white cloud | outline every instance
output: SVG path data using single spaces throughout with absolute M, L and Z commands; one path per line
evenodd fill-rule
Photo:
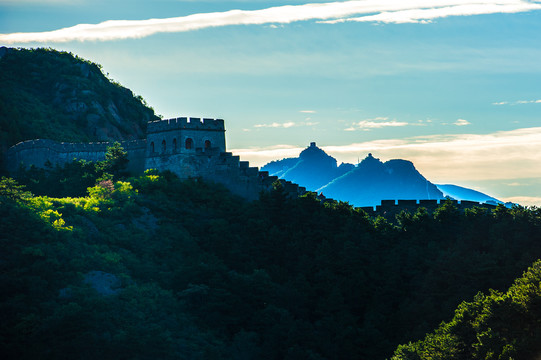
M 44 5 L 76 5 L 80 4 L 84 0 L 0 0 L 0 5 L 19 5 L 17 6 L 24 5 L 22 6 L 38 4 L 43 6 Z
M 312 114 L 317 112 L 314 110 L 302 110 L 298 112 L 303 113 L 307 113 Z
M 425 137 L 415 137 L 403 139 L 378 140 L 369 142 L 344 146 L 326 147 L 325 150 L 342 161 L 355 162 L 358 156 L 372 152 L 376 156 L 383 158 L 399 158 L 411 160 L 422 173 L 434 182 L 454 182 L 497 179 L 541 178 L 541 154 L 538 150 L 541 146 L 541 127 L 512 130 L 481 135 L 475 134 L 447 135 L 437 135 Z
M 288 145 L 275 145 L 277 146 L 263 147 L 239 148 L 230 150 L 236 155 L 238 155 L 244 160 L 249 160 L 251 165 L 260 167 L 271 161 L 291 157 L 297 157 L 305 148 Z
M 523 206 L 532 206 L 541 207 L 541 197 L 521 196 L 513 196 L 515 197 L 511 197 L 501 198 L 502 201 L 507 202 L 517 203 Z
M 257 124 L 253 126 L 256 128 L 289 128 L 293 127 L 310 126 L 314 126 L 320 123 L 316 122 L 312 122 L 308 121 L 311 119 L 307 118 L 305 122 L 300 122 L 296 123 L 292 122 L 278 123 L 274 122 L 269 124 Z
M 360 0 L 350 1 L 278 6 L 259 10 L 232 10 L 223 12 L 203 13 L 171 18 L 139 20 L 111 20 L 96 24 L 80 24 L 67 28 L 44 32 L 0 34 L 0 43 L 57 42 L 98 40 L 103 41 L 119 39 L 140 38 L 160 33 L 184 32 L 213 27 L 236 25 L 286 24 L 299 21 L 316 20 L 329 23 L 350 21 L 396 23 L 425 23 L 437 18 L 452 16 L 465 16 L 500 13 L 511 13 L 541 10 L 541 4 L 528 0 L 413 0 L 409 1 L 397 0 Z
M 356 130 L 368 131 L 372 129 L 375 129 L 387 127 L 397 127 L 406 126 L 409 124 L 406 122 L 401 122 L 394 120 L 389 120 L 388 117 L 375 117 L 377 118 L 362 120 L 351 125 L 351 126 L 345 129 L 345 131 L 358 131 Z
M 538 100 L 519 100 L 512 102 L 504 101 L 491 103 L 494 105 L 512 105 L 531 104 L 541 104 L 541 99 L 536 99 Z
M 257 124 L 253 126 L 256 128 L 289 128 L 295 126 L 295 123 L 293 122 L 279 123 L 273 122 L 275 123 L 267 124 Z
M 457 119 L 457 121 L 455 121 L 454 125 L 459 126 L 466 126 L 471 124 L 470 122 L 464 119 Z
M 541 127 L 535 127 L 485 134 L 439 135 L 399 139 L 376 140 L 368 142 L 345 145 L 321 147 L 340 162 L 356 163 L 359 156 L 363 157 L 370 152 L 383 160 L 397 158 L 411 160 L 420 172 L 434 183 L 465 183 L 484 180 L 500 180 L 504 183 L 517 182 L 522 178 L 541 178 L 541 152 L 537 149 L 541 148 Z M 232 152 L 260 166 L 269 161 L 298 155 L 303 148 L 291 146 L 272 148 L 233 149 Z
M 406 8 L 400 9 L 396 8 L 390 11 L 383 11 L 378 14 L 364 16 L 360 17 L 339 19 L 324 21 L 322 22 L 326 23 L 352 22 L 350 21 L 361 22 L 404 23 L 428 23 L 434 19 L 452 16 L 468 16 L 499 13 L 514 13 L 535 10 L 539 10 L 541 5 L 527 1 L 442 1 L 440 2 L 434 1 L 430 4 L 420 4 L 415 8 Z

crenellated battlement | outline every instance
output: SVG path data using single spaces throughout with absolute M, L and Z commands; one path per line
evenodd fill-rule
M 203 118 L 187 117 L 180 117 L 178 118 L 165 119 L 149 122 L 147 126 L 147 134 L 151 134 L 169 131 L 180 130 L 184 129 L 189 130 L 214 131 L 224 132 L 225 130 L 224 120 L 222 119 Z
M 496 205 L 465 200 L 444 199 L 430 200 L 423 199 L 421 200 L 382 200 L 380 205 L 365 207 L 361 207 L 362 210 L 373 216 L 381 215 L 390 219 L 394 219 L 395 215 L 399 213 L 403 210 L 406 210 L 410 212 L 415 212 L 417 209 L 422 207 L 431 213 L 437 208 L 443 204 L 449 202 L 461 211 L 475 207 L 482 207 L 492 209 L 496 207 Z
M 61 153 L 71 153 L 94 152 L 105 152 L 112 143 L 108 142 L 75 143 L 59 142 L 47 139 L 35 139 L 21 142 L 11 147 L 8 151 L 8 156 L 12 156 L 13 154 L 27 150 L 31 150 L 46 149 L 50 151 Z M 146 139 L 138 139 L 140 140 L 122 141 L 120 142 L 122 146 L 126 151 L 134 149 L 139 149 L 146 146 Z

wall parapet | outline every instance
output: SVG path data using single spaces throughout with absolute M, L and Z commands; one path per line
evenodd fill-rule
M 103 151 L 105 152 L 108 147 L 112 146 L 114 142 L 100 142 L 78 143 L 57 142 L 49 139 L 36 139 L 34 140 L 29 140 L 17 143 L 16 145 L 11 146 L 8 150 L 8 155 L 27 150 L 41 148 L 60 153 L 85 152 L 99 152 Z M 138 139 L 140 140 L 118 141 L 125 150 L 146 148 L 146 139 Z
M 461 211 L 475 207 L 482 207 L 492 209 L 497 207 L 493 204 L 466 200 L 442 199 L 434 199 L 430 200 L 426 199 L 400 199 L 398 200 L 381 200 L 380 205 L 372 206 L 365 206 L 360 208 L 370 215 L 384 215 L 387 217 L 392 217 L 403 210 L 414 211 L 422 207 L 431 212 L 445 203 L 448 202 L 455 206 Z
M 191 117 L 178 117 L 180 118 L 175 118 L 152 121 L 147 124 L 147 134 L 184 129 L 192 130 L 213 131 L 225 132 L 225 128 L 224 119 L 199 118 Z

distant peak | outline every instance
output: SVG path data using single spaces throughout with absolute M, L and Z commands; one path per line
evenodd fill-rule
M 380 162 L 381 161 L 377 158 L 373 157 L 372 153 L 368 153 L 368 154 L 364 160 L 361 162 L 367 161 L 371 162 L 372 161 L 376 161 Z
M 316 142 L 311 142 L 309 146 L 304 150 L 300 153 L 299 158 L 304 160 L 308 160 L 312 161 L 317 159 L 318 161 L 323 159 L 327 159 L 335 164 L 336 164 L 336 159 L 335 159 L 331 156 L 325 153 L 325 151 L 320 148 L 316 146 Z

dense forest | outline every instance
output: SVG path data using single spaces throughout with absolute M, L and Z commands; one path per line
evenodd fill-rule
M 257 201 L 247 202 L 230 194 L 222 187 L 196 179 L 181 181 L 172 173 L 148 170 L 144 175 L 131 177 L 122 172 L 124 154 L 118 146 L 111 148 L 105 161 L 95 164 L 82 161 L 67 164 L 62 168 L 30 169 L 18 179 L 2 178 L 0 185 L 0 311 L 3 317 L 0 327 L 0 344 L 4 359 L 54 358 L 101 359 L 387 359 L 528 359 L 540 353 L 541 265 L 534 262 L 541 257 L 541 210 L 518 207 L 476 208 L 461 212 L 447 202 L 431 214 L 422 208 L 414 213 L 401 212 L 395 219 L 374 218 L 342 202 L 320 202 L 313 192 L 292 200 L 285 195 L 279 182 Z

